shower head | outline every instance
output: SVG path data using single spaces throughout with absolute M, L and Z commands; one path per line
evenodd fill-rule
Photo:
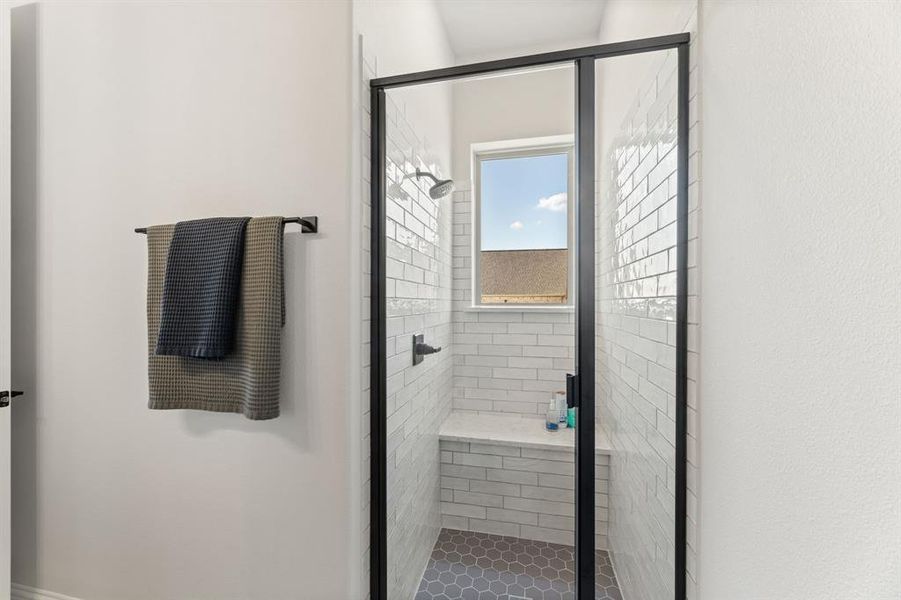
M 419 179 L 424 176 L 430 178 L 434 183 L 429 190 L 429 194 L 432 199 L 437 200 L 448 195 L 449 194 L 454 191 L 454 181 L 449 179 L 443 180 L 437 179 L 431 172 L 423 171 L 417 168 L 415 174 L 418 180 Z

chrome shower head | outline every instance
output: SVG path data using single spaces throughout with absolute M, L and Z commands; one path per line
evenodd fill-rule
M 417 168 L 415 174 L 418 179 L 424 176 L 429 178 L 435 183 L 429 190 L 429 194 L 432 199 L 437 200 L 453 192 L 455 186 L 453 180 L 448 179 L 444 180 L 437 179 L 434 175 L 429 172 L 421 170 Z

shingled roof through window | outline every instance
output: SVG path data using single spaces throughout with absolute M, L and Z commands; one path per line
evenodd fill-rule
M 500 250 L 482 251 L 480 264 L 482 303 L 560 303 L 566 301 L 568 284 L 568 249 Z

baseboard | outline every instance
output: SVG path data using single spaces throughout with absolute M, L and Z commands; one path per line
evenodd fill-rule
M 43 590 L 20 584 L 13 583 L 11 587 L 11 600 L 79 600 L 81 599 L 55 592 Z

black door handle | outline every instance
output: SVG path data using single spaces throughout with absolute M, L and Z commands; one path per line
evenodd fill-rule
M 566 374 L 566 385 L 567 407 L 570 408 L 574 408 L 578 406 L 579 388 L 579 379 L 577 374 Z
M 15 398 L 24 394 L 24 392 L 20 391 L 0 391 L 0 408 L 3 408 L 9 406 L 11 398 Z

